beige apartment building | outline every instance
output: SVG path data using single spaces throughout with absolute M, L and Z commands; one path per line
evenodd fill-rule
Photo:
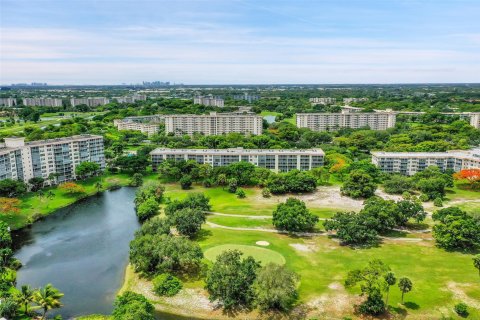
M 38 106 L 57 107 L 61 107 L 62 105 L 62 99 L 56 98 L 23 98 L 23 104 L 26 106 Z
M 110 102 L 108 98 L 102 97 L 89 97 L 87 98 L 72 98 L 71 97 L 70 102 L 73 108 L 74 107 L 80 105 L 86 105 L 89 107 L 94 107 L 104 105 L 109 103 Z
M 213 167 L 226 166 L 232 163 L 243 161 L 251 163 L 256 166 L 269 169 L 275 172 L 287 172 L 294 169 L 303 170 L 310 170 L 313 168 L 323 166 L 325 153 L 320 149 L 245 149 L 241 148 L 219 149 L 180 149 L 158 148 L 150 152 L 153 170 L 157 170 L 158 166 L 164 161 L 169 160 L 173 160 L 177 161 L 184 160 L 193 160 L 200 164 L 208 164 Z
M 76 179 L 75 169 L 80 163 L 88 161 L 98 163 L 103 171 L 105 168 L 104 145 L 102 136 L 90 135 L 78 135 L 69 137 L 45 140 L 26 142 L 23 137 L 18 137 L 4 138 L 5 143 L 0 144 L 0 180 L 9 179 L 20 180 L 27 183 L 32 177 L 41 177 L 47 180 L 50 174 L 56 174 L 55 182 L 59 183 Z M 46 181 L 46 185 L 50 182 Z
M 371 152 L 372 156 L 372 163 L 376 165 L 381 171 L 389 173 L 398 173 L 409 176 L 424 170 L 430 166 L 438 166 L 442 171 L 451 170 L 457 172 L 463 169 L 467 169 L 480 168 L 480 149 L 474 149 L 466 151 L 428 152 Z
M 336 98 L 324 97 L 318 97 L 314 98 L 311 98 L 310 97 L 309 102 L 314 105 L 317 104 L 327 105 L 328 104 L 335 104 L 336 102 Z
M 152 123 L 136 122 L 123 120 L 119 119 L 114 119 L 114 124 L 118 130 L 132 130 L 139 131 L 148 135 L 149 136 L 151 136 L 158 133 L 159 131 L 159 124 L 157 123 Z
M 165 115 L 165 130 L 167 134 L 172 133 L 176 135 L 193 135 L 194 133 L 198 133 L 206 135 L 220 135 L 235 132 L 237 133 L 259 135 L 263 133 L 263 118 L 260 116 L 250 114 L 228 113 L 220 113 L 212 112 L 207 115 L 185 115 L 181 114 L 171 115 Z
M 146 95 L 136 94 L 137 95 L 129 96 L 119 97 L 115 97 L 112 99 L 116 99 L 118 103 L 133 103 L 137 101 L 146 101 L 147 97 Z
M 358 102 L 364 102 L 370 100 L 367 98 L 343 98 L 343 103 L 346 104 Z
M 304 128 L 308 128 L 314 131 L 329 131 L 341 128 L 351 128 L 355 129 L 367 127 L 373 130 L 385 130 L 395 126 L 396 118 L 396 114 L 393 112 L 376 112 L 368 113 L 343 111 L 340 113 L 300 113 L 296 115 L 296 121 L 297 127 Z
M 222 107 L 224 107 L 224 99 L 210 96 L 197 96 L 195 97 L 194 98 L 194 104 L 199 104 L 207 106 Z
M 0 106 L 11 107 L 15 106 L 17 103 L 15 98 L 0 98 Z

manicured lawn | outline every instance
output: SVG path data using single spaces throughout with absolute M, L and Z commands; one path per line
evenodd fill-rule
M 257 228 L 264 228 L 273 229 L 272 219 L 255 219 L 239 217 L 233 217 L 223 216 L 209 215 L 207 221 L 220 225 L 230 227 L 234 227 Z
M 217 256 L 224 252 L 228 250 L 238 250 L 242 252 L 244 257 L 252 256 L 255 260 L 259 261 L 264 265 L 269 264 L 267 263 L 285 264 L 285 259 L 282 255 L 275 251 L 261 247 L 250 245 L 225 244 L 210 248 L 204 252 L 205 258 L 211 261 L 215 261 Z

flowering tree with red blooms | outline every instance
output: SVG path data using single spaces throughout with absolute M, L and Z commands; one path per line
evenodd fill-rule
M 468 180 L 472 189 L 479 189 L 480 187 L 480 168 L 478 169 L 464 169 L 454 174 L 454 178 L 458 180 Z

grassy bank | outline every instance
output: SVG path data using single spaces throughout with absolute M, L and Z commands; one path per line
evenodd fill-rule
M 55 195 L 51 198 L 44 196 L 40 197 L 38 192 L 30 192 L 20 197 L 21 203 L 20 208 L 20 212 L 4 215 L 0 215 L 0 220 L 9 224 L 12 229 L 19 229 L 24 227 L 43 217 L 47 216 L 57 210 L 68 206 L 86 197 L 96 194 L 98 191 L 95 186 L 98 181 L 103 185 L 100 191 L 105 191 L 113 185 L 127 186 L 131 178 L 129 174 L 106 174 L 101 176 L 91 178 L 81 181 L 77 181 L 78 184 L 84 187 L 86 193 L 69 195 L 56 186 L 43 189 L 45 195 L 51 191 Z M 149 175 L 144 178 L 145 181 L 156 179 L 156 175 Z

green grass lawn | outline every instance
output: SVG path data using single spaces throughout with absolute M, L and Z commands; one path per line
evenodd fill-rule
M 270 250 L 269 249 L 252 245 L 225 244 L 209 248 L 209 249 L 204 252 L 205 258 L 211 261 L 215 261 L 218 255 L 228 250 L 238 250 L 242 252 L 244 257 L 252 256 L 255 260 L 259 261 L 264 265 L 270 263 L 274 263 L 283 265 L 286 262 L 284 257 L 276 251 Z
M 230 217 L 224 216 L 208 215 L 207 221 L 220 225 L 230 227 L 258 228 L 262 228 L 273 229 L 272 219 L 255 219 L 240 217 Z

